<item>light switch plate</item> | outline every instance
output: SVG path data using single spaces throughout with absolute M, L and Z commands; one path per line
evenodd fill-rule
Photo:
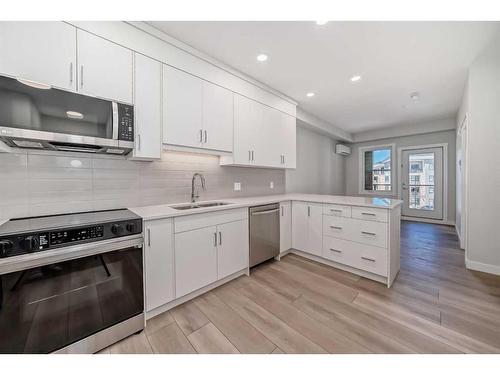
M 274 189 L 274 183 L 272 180 L 270 183 L 270 188 L 273 189 Z
M 241 191 L 241 183 L 239 182 L 235 182 L 234 185 L 234 191 Z

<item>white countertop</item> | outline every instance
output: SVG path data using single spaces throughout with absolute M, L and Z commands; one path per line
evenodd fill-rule
M 346 196 L 323 195 L 311 194 L 300 194 L 293 193 L 289 194 L 282 194 L 276 195 L 238 198 L 218 199 L 214 201 L 228 203 L 227 205 L 193 209 L 179 210 L 172 208 L 172 206 L 182 205 L 182 203 L 173 204 L 157 205 L 128 208 L 132 211 L 146 220 L 189 215 L 199 213 L 211 212 L 237 208 L 255 206 L 280 202 L 285 201 L 303 201 L 315 203 L 324 203 L 387 209 L 393 209 L 402 204 L 401 200 L 394 199 Z

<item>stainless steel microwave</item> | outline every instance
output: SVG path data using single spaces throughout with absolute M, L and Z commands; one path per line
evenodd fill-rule
M 134 110 L 133 106 L 70 92 L 53 88 L 33 82 L 0 76 L 0 140 L 12 147 L 44 149 L 60 151 L 72 151 L 115 154 L 123 155 L 129 153 L 134 147 Z

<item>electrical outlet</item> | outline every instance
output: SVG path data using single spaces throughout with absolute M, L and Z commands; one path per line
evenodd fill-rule
M 270 188 L 273 189 L 274 189 L 274 183 L 272 180 L 270 183 Z
M 234 185 L 234 191 L 241 191 L 241 183 L 239 182 L 235 182 Z

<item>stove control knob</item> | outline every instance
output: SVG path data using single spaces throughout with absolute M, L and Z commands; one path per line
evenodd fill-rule
M 7 240 L 4 240 L 0 241 L 0 258 L 4 258 L 5 257 L 9 254 L 13 247 L 13 243 L 11 241 Z
M 112 233 L 118 236 L 120 236 L 124 234 L 124 229 L 123 225 L 119 224 L 113 224 L 111 228 Z
M 32 252 L 38 249 L 38 238 L 35 236 L 28 236 L 26 237 L 20 241 L 20 245 L 23 250 L 30 252 Z
M 137 225 L 135 223 L 131 222 L 132 223 L 128 223 L 126 227 L 127 229 L 127 231 L 132 232 L 132 233 L 136 231 L 137 227 Z

